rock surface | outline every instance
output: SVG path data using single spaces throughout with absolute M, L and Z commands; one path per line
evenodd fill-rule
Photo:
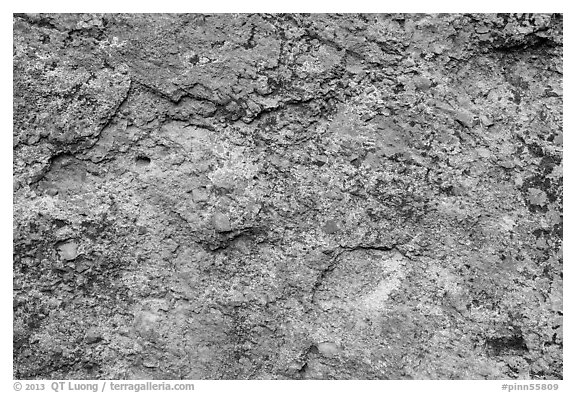
M 443 379 L 562 378 L 562 16 L 533 14 L 345 15 L 151 15 L 19 14 L 14 16 L 14 377 L 20 379 L 222 379 Z

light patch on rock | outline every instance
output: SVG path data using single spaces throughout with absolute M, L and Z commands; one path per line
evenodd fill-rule
M 403 256 L 397 252 L 392 258 L 383 260 L 382 265 L 384 277 L 379 283 L 375 289 L 360 299 L 360 305 L 365 309 L 379 311 L 386 308 L 388 298 L 392 292 L 399 288 L 405 276 L 405 272 L 403 268 L 405 262 Z
M 102 336 L 100 332 L 97 328 L 93 327 L 89 329 L 88 329 L 85 335 L 85 341 L 89 344 L 97 343 L 98 342 L 102 340 Z
M 208 177 L 213 184 L 217 187 L 229 189 L 233 189 L 239 187 L 243 181 L 251 179 L 256 176 L 259 170 L 258 166 L 242 157 L 242 151 L 236 150 L 238 151 L 229 151 L 229 157 L 222 156 L 222 159 L 225 159 L 222 166 L 209 173 Z
M 476 149 L 478 155 L 483 158 L 489 158 L 491 155 L 491 153 L 489 149 L 482 147 L 480 147 Z
M 229 217 L 225 214 L 218 212 L 217 212 L 213 215 L 212 219 L 212 223 L 217 232 L 227 232 L 231 230 L 231 226 Z
M 134 322 L 134 328 L 140 333 L 144 333 L 151 332 L 155 327 L 160 317 L 157 313 L 152 312 L 148 311 L 141 311 L 140 313 L 136 314 Z
M 503 216 L 500 224 L 503 229 L 507 231 L 512 231 L 513 229 L 516 225 L 516 223 L 511 217 L 507 216 Z
M 208 200 L 209 198 L 209 191 L 204 188 L 198 188 L 193 190 L 192 191 L 192 198 L 194 202 L 204 202 Z
M 337 355 L 340 351 L 340 349 L 335 343 L 331 342 L 321 342 L 323 343 L 319 343 L 317 347 L 319 352 L 323 355 L 328 357 L 332 357 Z
M 67 241 L 57 245 L 57 248 L 61 258 L 65 260 L 73 260 L 77 257 L 78 253 L 78 246 L 76 242 L 72 241 Z
M 326 221 L 323 227 L 323 231 L 328 234 L 333 234 L 339 231 L 338 221 L 331 219 L 327 221 Z
M 528 189 L 530 203 L 533 205 L 541 206 L 541 207 L 545 206 L 548 202 L 548 200 L 547 196 L 545 192 L 539 189 L 531 188 Z

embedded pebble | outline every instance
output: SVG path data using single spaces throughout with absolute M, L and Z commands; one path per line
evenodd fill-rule
M 66 242 L 57 244 L 57 248 L 61 258 L 64 260 L 73 260 L 77 257 L 78 253 L 78 246 L 76 242 L 72 241 L 68 241 Z
M 455 114 L 455 118 L 459 123 L 468 128 L 472 128 L 474 126 L 475 120 L 474 115 L 466 111 L 459 111 Z
M 340 349 L 335 343 L 331 342 L 323 342 L 317 345 L 317 347 L 319 352 L 325 356 L 330 357 L 332 357 L 336 355 L 340 352 Z
M 227 232 L 231 231 L 231 225 L 229 217 L 226 214 L 218 212 L 213 215 L 212 219 L 212 223 L 217 232 Z
M 528 196 L 531 204 L 534 205 L 543 207 L 544 206 L 548 203 L 548 199 L 546 194 L 543 190 L 533 188 L 529 188 L 528 191 L 529 196 Z
M 204 202 L 208 200 L 209 198 L 209 194 L 207 190 L 203 188 L 199 188 L 192 190 L 192 198 L 194 202 Z
M 339 229 L 338 222 L 335 220 L 331 219 L 327 221 L 326 222 L 323 227 L 323 231 L 328 234 L 333 234 L 339 231 L 340 227 Z
M 97 343 L 98 342 L 102 340 L 102 336 L 100 332 L 97 328 L 93 327 L 86 331 L 85 337 L 85 341 L 89 344 Z
M 432 85 L 432 81 L 429 79 L 425 77 L 419 76 L 414 79 L 414 83 L 416 88 L 420 90 L 425 91 L 429 89 Z

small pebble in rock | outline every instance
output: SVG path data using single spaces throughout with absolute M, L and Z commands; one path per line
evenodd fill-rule
M 222 213 L 218 212 L 217 211 L 212 218 L 212 223 L 217 232 L 227 232 L 231 231 L 231 226 L 229 217 Z
M 159 361 L 155 359 L 145 359 L 143 362 L 143 366 L 147 368 L 158 368 L 159 366 Z
M 66 241 L 68 242 L 59 243 L 57 246 L 60 255 L 63 260 L 73 260 L 78 256 L 77 251 L 78 245 L 73 241 Z
M 320 343 L 317 347 L 320 353 L 324 355 L 324 356 L 331 357 L 337 355 L 340 351 L 340 350 L 336 344 L 332 342 L 322 342 L 324 343 Z
M 89 344 L 97 343 L 98 342 L 102 340 L 102 336 L 99 331 L 95 328 L 91 328 L 89 329 L 88 329 L 85 335 L 85 341 Z
M 485 115 L 480 115 L 480 117 L 479 117 L 481 122 L 484 127 L 489 127 L 493 125 L 494 123 L 490 118 Z
M 490 32 L 490 30 L 487 26 L 483 26 L 477 26 L 476 28 L 476 32 L 480 34 L 485 34 Z
M 314 160 L 314 164 L 320 167 L 324 165 L 328 162 L 328 157 L 324 155 L 317 155 Z
M 491 155 L 491 153 L 489 149 L 482 147 L 480 147 L 476 149 L 477 154 L 481 157 L 484 158 L 489 158 Z
M 497 161 L 498 165 L 504 168 L 511 169 L 515 167 L 515 165 L 513 161 L 509 159 L 502 159 Z
M 528 196 L 530 203 L 530 204 L 543 207 L 544 205 L 545 207 L 548 202 L 547 194 L 543 191 L 539 189 L 532 188 L 528 188 Z
M 416 88 L 422 91 L 425 91 L 429 89 L 432 85 L 432 81 L 429 79 L 425 77 L 419 76 L 414 79 L 414 83 Z
M 333 234 L 339 231 L 339 227 L 337 222 L 335 221 L 337 220 L 330 219 L 324 224 L 323 231 L 328 234 Z
M 455 116 L 455 120 L 457 121 L 464 126 L 468 128 L 472 128 L 474 125 L 474 117 L 472 114 L 465 111 L 458 111 Z
M 194 202 L 203 202 L 208 200 L 209 198 L 209 194 L 207 190 L 202 188 L 197 188 L 199 189 L 194 189 L 192 192 L 192 198 Z

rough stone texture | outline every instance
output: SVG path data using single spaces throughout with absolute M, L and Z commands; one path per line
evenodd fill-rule
M 165 379 L 276 378 L 447 379 L 562 378 L 562 16 L 533 14 L 341 15 L 80 15 L 14 15 L 14 378 L 161 378 Z

